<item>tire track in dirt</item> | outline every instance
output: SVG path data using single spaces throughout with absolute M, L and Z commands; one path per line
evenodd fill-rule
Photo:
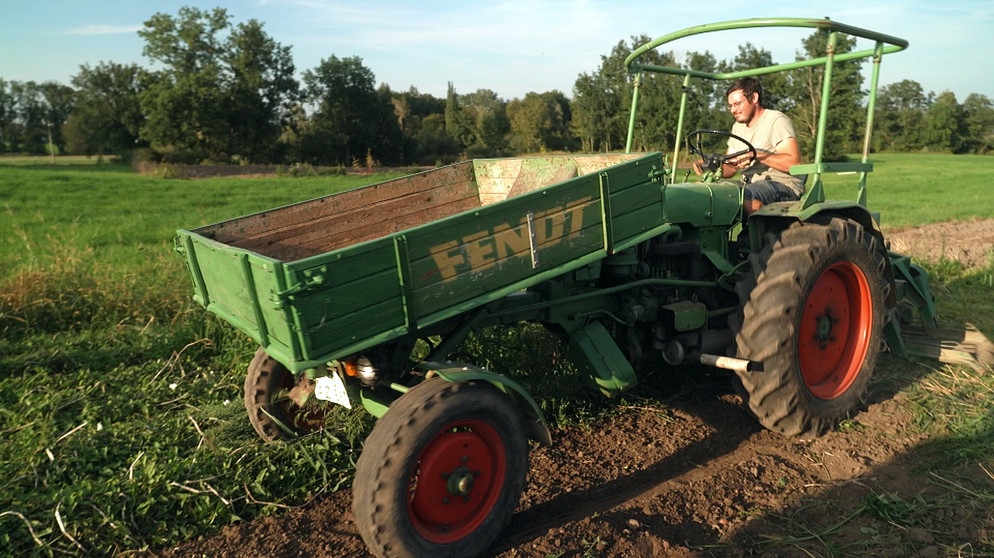
M 704 400 L 697 397 L 666 414 L 651 410 L 628 409 L 604 423 L 596 425 L 579 440 L 575 432 L 554 433 L 552 448 L 533 448 L 531 474 L 522 509 L 516 513 L 501 539 L 491 549 L 491 556 L 506 558 L 514 556 L 544 556 L 543 552 L 554 552 L 551 548 L 542 549 L 541 539 L 555 536 L 565 528 L 625 510 L 641 511 L 650 508 L 653 502 L 701 481 L 717 471 L 727 470 L 756 456 L 756 442 L 768 443 L 768 437 L 784 438 L 763 430 L 729 393 L 703 392 Z M 560 478 L 561 471 L 576 475 L 572 481 Z M 699 533 L 707 530 L 707 526 L 698 525 L 693 528 Z M 622 444 L 626 451 L 614 451 L 615 444 Z M 536 546 L 537 554 L 521 550 Z M 584 468 L 583 459 L 594 464 L 591 468 Z
M 552 447 L 532 447 L 528 483 L 519 509 L 506 530 L 483 556 L 501 558 L 596 555 L 600 558 L 675 556 L 735 556 L 736 551 L 721 547 L 747 527 L 754 511 L 786 509 L 791 499 L 810 494 L 824 484 L 857 477 L 896 452 L 895 445 L 879 444 L 860 432 L 836 433 L 811 441 L 788 438 L 762 429 L 742 407 L 727 384 L 688 387 L 686 400 L 662 404 L 648 397 L 643 405 L 622 403 L 618 411 L 583 428 L 575 427 L 555 431 Z M 357 531 L 351 508 L 351 491 L 344 490 L 320 498 L 304 507 L 245 523 L 226 526 L 216 533 L 151 555 L 169 558 L 205 555 L 221 557 L 370 557 Z M 870 411 L 857 417 L 871 426 L 901 431 L 894 417 L 899 404 L 889 400 L 892 394 L 883 393 Z

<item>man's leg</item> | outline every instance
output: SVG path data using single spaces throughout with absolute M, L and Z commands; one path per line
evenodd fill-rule
M 796 201 L 800 198 L 792 189 L 781 183 L 769 180 L 763 180 L 744 185 L 743 210 L 746 216 L 750 215 L 769 203 L 791 201 Z

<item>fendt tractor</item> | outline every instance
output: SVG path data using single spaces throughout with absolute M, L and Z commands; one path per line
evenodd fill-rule
M 245 403 L 252 426 L 267 441 L 287 439 L 320 429 L 324 417 L 312 402 L 361 408 L 378 418 L 363 447 L 352 487 L 357 528 L 373 554 L 382 557 L 463 557 L 483 553 L 509 523 L 525 484 L 529 438 L 543 445 L 553 442 L 541 408 L 518 381 L 456 358 L 457 348 L 473 332 L 489 326 L 537 323 L 563 338 L 573 364 L 609 397 L 634 386 L 647 361 L 656 371 L 726 368 L 750 413 L 766 428 L 790 436 L 817 436 L 860 409 L 880 351 L 905 354 L 904 327 L 934 327 L 936 316 L 926 274 L 906 257 L 890 252 L 876 215 L 866 207 L 870 138 L 881 57 L 907 48 L 906 40 L 824 19 L 777 18 L 740 20 L 692 27 L 656 39 L 637 48 L 624 61 L 634 86 L 626 153 L 524 157 L 470 160 L 190 230 L 179 230 L 176 245 L 191 271 L 195 300 L 260 344 L 245 379 Z M 807 68 L 824 76 L 812 162 L 792 167 L 791 174 L 807 176 L 801 201 L 770 204 L 745 217 L 741 183 L 721 177 L 720 167 L 729 157 L 726 131 L 682 129 L 692 80 L 727 80 Z M 722 31 L 772 27 L 817 29 L 827 36 L 824 55 L 742 71 L 711 73 L 645 63 L 646 53 L 684 37 Z M 823 162 L 834 63 L 872 59 L 864 146 L 860 162 Z M 677 138 L 685 138 L 690 157 L 704 167 L 702 176 L 676 167 L 683 150 L 678 143 L 671 154 L 632 151 L 640 93 L 650 73 L 683 80 Z M 853 200 L 827 200 L 821 177 L 829 173 L 845 174 L 857 181 Z M 866 40 L 872 47 L 837 54 L 834 47 L 842 35 Z M 719 136 L 720 149 L 707 150 L 708 136 Z

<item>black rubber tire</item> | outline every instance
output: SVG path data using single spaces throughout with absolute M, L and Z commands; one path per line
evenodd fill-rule
M 416 557 L 471 557 L 484 552 L 506 527 L 519 501 L 527 470 L 527 444 L 521 415 L 508 396 L 486 382 L 446 382 L 438 377 L 420 383 L 398 399 L 378 421 L 366 441 L 358 462 L 353 488 L 353 504 L 358 530 L 371 552 L 381 558 Z M 470 476 L 467 496 L 452 493 L 453 481 Z
M 762 364 L 762 371 L 738 373 L 738 389 L 750 411 L 769 430 L 792 436 L 818 436 L 861 409 L 881 345 L 882 329 L 886 318 L 884 302 L 890 288 L 886 278 L 887 254 L 879 240 L 854 221 L 838 217 L 817 217 L 806 223 L 797 222 L 778 234 L 767 234 L 764 250 L 751 256 L 751 271 L 736 284 L 742 313 L 731 320 L 738 356 Z
M 244 386 L 244 401 L 250 423 L 259 436 L 266 441 L 290 440 L 322 430 L 327 413 L 323 403 L 309 402 L 302 408 L 286 396 L 298 380 L 294 374 L 260 348 L 256 352 L 248 368 Z

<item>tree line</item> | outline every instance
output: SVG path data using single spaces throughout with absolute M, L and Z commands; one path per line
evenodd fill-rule
M 138 155 L 155 161 L 359 166 L 440 164 L 466 158 L 558 151 L 619 151 L 626 145 L 632 78 L 625 70 L 624 58 L 637 46 L 651 40 L 645 35 L 618 42 L 595 71 L 577 76 L 571 98 L 556 90 L 505 100 L 487 88 L 460 95 L 450 82 L 445 99 L 416 90 L 394 91 L 385 85 L 376 86 L 374 73 L 357 57 L 328 57 L 298 77 L 289 48 L 274 41 L 257 20 L 234 24 L 226 10 L 182 7 L 176 16 L 157 12 L 138 33 L 145 42 L 143 53 L 156 69 L 111 62 L 82 65 L 70 84 L 0 81 L 0 152 Z M 971 94 L 960 104 L 952 92 L 928 93 L 915 81 L 905 80 L 879 88 L 873 150 L 987 153 L 994 147 L 994 103 L 985 95 Z M 860 60 L 835 65 L 825 155 L 828 160 L 862 149 L 866 99 Z M 672 76 L 646 75 L 643 87 L 633 149 L 670 151 L 682 140 L 675 135 L 683 83 Z M 764 76 L 764 104 L 791 115 L 806 155 L 811 155 L 822 88 L 820 68 Z M 645 62 L 711 72 L 743 69 L 773 63 L 771 52 L 746 43 L 732 60 L 718 61 L 710 52 L 649 52 Z M 731 121 L 725 106 L 724 84 L 698 80 L 691 83 L 685 128 L 729 128 Z M 817 30 L 800 45 L 806 55 L 821 55 L 828 35 Z M 857 41 L 843 37 L 836 52 L 851 52 Z

